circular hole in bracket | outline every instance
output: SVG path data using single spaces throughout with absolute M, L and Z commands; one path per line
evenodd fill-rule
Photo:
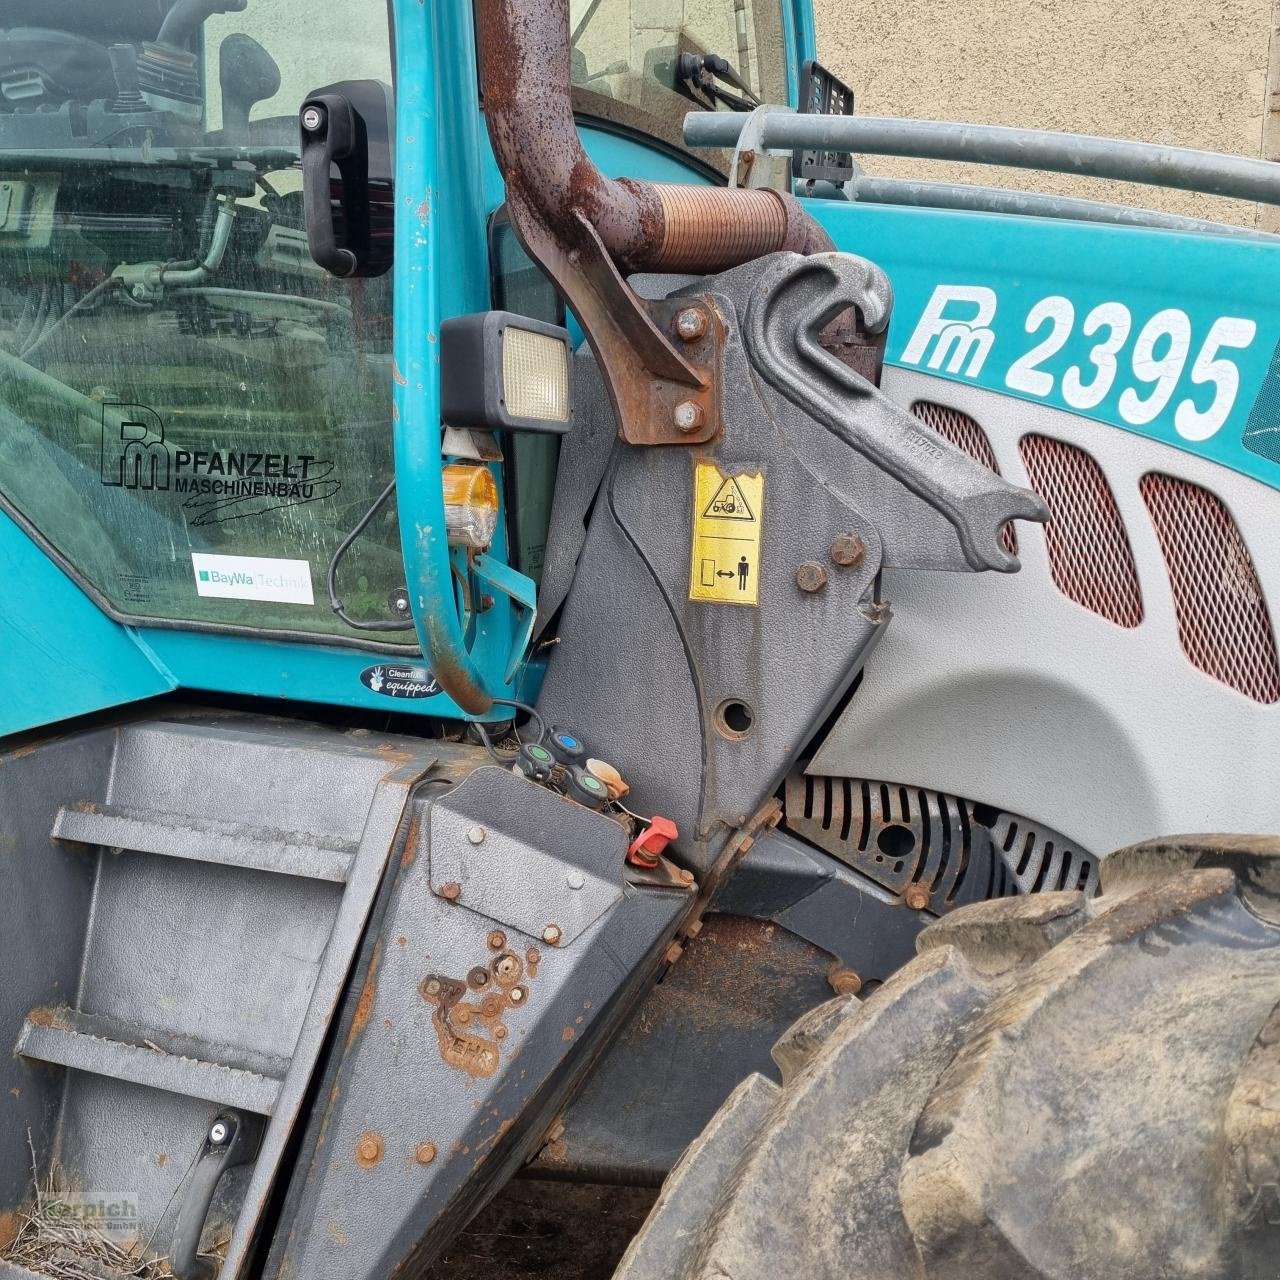
M 754 712 L 748 704 L 738 699 L 726 699 L 717 708 L 715 714 L 715 724 L 718 731 L 722 736 L 735 740 L 741 740 L 749 735 L 754 725 Z
M 895 824 L 883 827 L 878 834 L 876 842 L 878 847 L 883 854 L 902 861 L 914 852 L 916 845 L 916 836 L 910 829 L 904 826 Z

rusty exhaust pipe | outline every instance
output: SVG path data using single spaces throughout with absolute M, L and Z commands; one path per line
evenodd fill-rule
M 633 444 L 700 444 L 720 432 L 716 375 L 724 330 L 714 322 L 702 343 L 677 343 L 672 337 L 673 304 L 643 301 L 627 286 L 621 272 L 662 271 L 709 274 L 782 250 L 807 253 L 832 251 L 833 243 L 793 196 L 767 189 L 748 190 L 610 179 L 601 174 L 582 147 L 573 116 L 570 93 L 570 29 L 568 0 L 476 0 L 483 102 L 491 144 L 505 181 L 512 222 L 527 252 L 550 274 L 581 322 L 605 375 L 623 438 Z M 677 428 L 677 409 L 695 403 L 699 428 Z
M 717 272 L 779 250 L 812 253 L 834 248 L 825 232 L 790 195 L 767 189 L 749 190 L 610 179 L 601 174 L 582 148 L 571 109 L 569 0 L 478 0 L 481 84 L 490 140 L 509 189 L 516 187 L 553 227 L 571 226 L 574 211 L 588 216 L 617 265 L 625 271 Z

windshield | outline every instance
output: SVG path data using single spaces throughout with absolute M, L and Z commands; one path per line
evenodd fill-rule
M 573 106 L 578 113 L 649 134 L 674 147 L 683 148 L 683 116 L 690 110 L 748 108 L 759 103 L 787 104 L 787 54 L 779 0 L 571 0 Z M 713 89 L 690 87 L 688 72 L 709 55 L 725 61 L 728 70 L 712 78 Z M 727 174 L 731 153 L 699 149 L 697 159 Z
M 391 478 L 391 277 L 339 282 L 315 266 L 308 253 L 302 199 L 296 110 L 309 91 L 347 78 L 392 79 L 386 0 L 345 0 L 339 7 L 289 0 L 1 0 L 0 31 L 0 498 L 116 616 L 161 622 L 356 639 L 329 608 L 323 584 L 330 556 Z M 386 505 L 343 561 L 338 590 L 356 619 L 386 619 L 390 595 L 404 582 L 394 504 Z

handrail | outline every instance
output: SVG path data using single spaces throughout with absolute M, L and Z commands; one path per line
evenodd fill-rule
M 957 122 L 869 116 L 828 116 L 778 112 L 763 122 L 759 144 L 766 150 L 821 150 L 941 160 L 1041 170 L 1138 183 L 1280 205 L 1280 163 L 1187 148 L 1079 134 Z M 739 113 L 693 112 L 685 116 L 684 138 L 691 147 L 734 147 L 747 116 Z

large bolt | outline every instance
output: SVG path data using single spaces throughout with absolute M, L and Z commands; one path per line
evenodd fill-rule
M 355 1152 L 356 1161 L 361 1167 L 368 1168 L 372 1167 L 381 1161 L 385 1150 L 385 1144 L 381 1135 L 372 1131 L 366 1131 L 359 1136 L 356 1143 Z
M 676 406 L 673 416 L 673 422 L 676 430 L 683 434 L 687 434 L 697 431 L 702 427 L 704 420 L 703 409 L 694 401 L 683 401 Z
M 903 894 L 904 905 L 913 910 L 922 910 L 929 906 L 931 898 L 930 892 L 926 886 L 918 882 L 913 882 L 907 886 Z
M 828 982 L 835 993 L 839 995 L 856 995 L 862 988 L 862 979 L 853 969 L 836 967 L 828 973 Z
M 702 337 L 705 333 L 707 328 L 707 319 L 705 314 L 700 308 L 689 307 L 681 310 L 676 316 L 675 327 L 678 335 L 684 342 L 690 342 Z
M 842 567 L 851 568 L 858 566 L 863 561 L 866 551 L 865 541 L 856 534 L 841 534 L 835 538 L 831 546 L 830 555 L 834 563 Z
M 819 591 L 827 585 L 828 575 L 824 566 L 816 561 L 805 561 L 798 566 L 795 577 L 797 587 L 803 592 L 810 593 Z

